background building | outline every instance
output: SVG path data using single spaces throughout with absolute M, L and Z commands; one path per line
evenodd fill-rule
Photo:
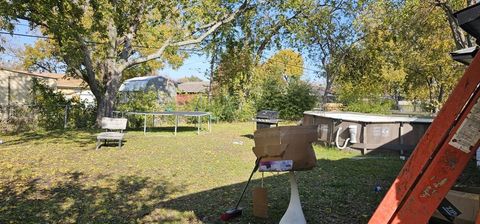
M 123 103 L 128 102 L 129 98 L 129 93 L 140 92 L 146 92 L 153 89 L 157 94 L 158 102 L 162 104 L 163 103 L 175 100 L 176 94 L 176 87 L 174 82 L 170 79 L 163 76 L 157 75 L 159 76 L 151 76 L 137 77 L 125 80 L 122 84 L 119 89 L 120 93 L 120 102 Z
M 80 79 L 69 77 L 64 74 L 44 73 L 36 73 L 24 71 L 2 68 L 0 68 L 0 92 L 0 105 L 4 106 L 7 105 L 27 105 L 31 104 L 33 100 L 32 96 L 33 84 L 33 79 L 35 78 L 55 90 L 63 94 L 67 100 L 77 96 L 81 100 L 90 103 L 95 103 L 95 98 L 84 81 Z
M 184 82 L 178 84 L 176 102 L 177 100 L 177 104 L 183 105 L 184 104 L 191 100 L 197 95 L 206 94 L 208 91 L 209 82 Z

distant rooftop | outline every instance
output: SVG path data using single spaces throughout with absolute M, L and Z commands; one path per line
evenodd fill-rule
M 57 79 L 61 78 L 63 76 L 62 74 L 50 73 L 38 73 L 25 71 L 13 69 L 6 68 L 0 67 L 0 70 L 2 70 L 15 73 L 22 74 L 30 76 L 46 78 Z
M 206 93 L 208 90 L 209 83 L 207 82 L 186 82 L 178 84 L 178 88 L 179 92 L 184 93 Z
M 50 73 L 40 73 L 24 71 L 14 69 L 2 68 L 0 66 L 0 70 L 26 75 L 36 77 L 46 78 L 53 79 L 57 80 L 57 88 L 81 88 L 86 89 L 87 87 L 86 83 L 81 79 L 70 77 L 64 74 Z
M 88 87 L 86 83 L 81 79 L 69 77 L 65 75 L 61 75 L 61 77 L 57 79 L 57 88 L 77 88 L 88 89 Z

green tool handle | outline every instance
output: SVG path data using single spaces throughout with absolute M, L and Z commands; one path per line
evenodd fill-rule
M 256 170 L 257 172 L 259 165 L 259 164 L 262 157 L 260 157 L 256 159 L 254 168 L 253 169 L 247 182 L 239 199 L 235 207 L 235 209 L 238 209 L 238 207 L 243 197 L 250 182 L 252 177 Z

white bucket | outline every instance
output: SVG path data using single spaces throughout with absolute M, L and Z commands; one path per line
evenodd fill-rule
M 356 140 L 357 132 L 357 125 L 349 125 L 348 127 L 350 135 L 350 143 L 357 143 L 357 138 Z

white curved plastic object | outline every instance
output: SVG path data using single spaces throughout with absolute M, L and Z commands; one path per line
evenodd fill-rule
M 286 211 L 279 224 L 306 224 L 306 219 L 305 219 L 301 205 L 298 188 L 294 172 L 290 170 L 289 174 L 289 178 L 291 187 L 291 192 L 289 205 Z
M 335 143 L 337 148 L 341 149 L 345 149 L 348 144 L 349 140 L 351 139 L 349 138 L 348 137 L 345 141 L 343 146 L 340 146 L 338 142 L 340 131 L 341 133 L 342 128 L 340 127 L 339 127 L 336 134 Z
M 357 125 L 349 125 L 348 128 L 350 135 L 350 143 L 357 143 L 356 134 L 357 136 Z

